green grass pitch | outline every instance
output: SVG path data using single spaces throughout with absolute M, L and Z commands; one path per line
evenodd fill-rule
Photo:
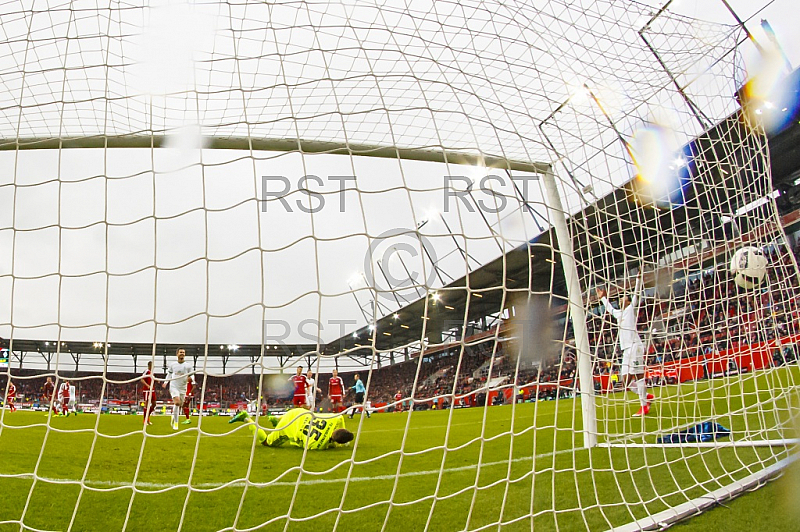
M 185 530 L 194 532 L 224 529 L 295 530 L 394 531 L 475 529 L 485 527 L 506 530 L 605 530 L 705 493 L 786 456 L 785 449 L 609 448 L 582 449 L 579 400 L 564 400 L 485 408 L 375 415 L 370 419 L 347 419 L 347 427 L 359 434 L 354 447 L 308 452 L 293 448 L 277 449 L 255 446 L 251 433 L 241 424 L 230 425 L 227 417 L 192 418 L 192 425 L 173 433 L 167 417 L 156 417 L 144 437 L 140 417 L 89 414 L 59 418 L 31 412 L 3 413 L 0 435 L 0 531 L 20 529 L 19 522 L 38 530 Z M 636 407 L 632 393 L 624 401 L 621 393 L 597 400 L 601 431 L 622 435 L 640 432 L 655 434 L 677 420 L 713 417 L 738 433 L 757 433 L 760 427 L 785 427 L 797 394 L 792 385 L 800 380 L 797 366 L 753 375 L 659 388 L 652 415 L 643 421 L 629 417 Z M 775 429 L 757 437 L 794 436 Z

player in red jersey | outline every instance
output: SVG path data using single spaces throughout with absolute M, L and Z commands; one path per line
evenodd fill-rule
M 11 412 L 15 412 L 16 408 L 14 403 L 16 398 L 16 387 L 9 377 L 8 386 L 6 396 L 5 403 L 9 408 Z
M 53 382 L 51 377 L 47 377 L 46 381 L 43 386 L 43 397 L 44 401 L 48 403 L 48 409 L 57 414 L 58 412 L 56 407 L 57 399 L 54 398 L 55 389 L 55 385 Z M 45 415 L 49 415 L 49 413 Z
M 156 398 L 152 368 L 153 364 L 151 360 L 147 365 L 147 369 L 144 371 L 140 380 L 143 386 L 143 392 L 144 414 L 143 424 L 151 425 L 153 424 L 150 418 L 155 408 Z
M 308 408 L 306 398 L 306 389 L 308 384 L 306 378 L 302 372 L 302 366 L 297 368 L 296 374 L 289 379 L 294 385 L 293 406 L 296 407 Z
M 395 395 L 394 399 L 396 404 L 394 408 L 396 413 L 397 412 L 402 412 L 403 410 L 403 404 L 402 402 L 403 396 L 400 390 Z
M 69 380 L 64 380 L 60 385 L 58 391 L 58 395 L 62 410 L 61 415 L 68 416 L 69 414 L 70 390 Z
M 187 388 L 183 404 L 183 412 L 186 418 L 181 424 L 191 424 L 190 414 L 190 410 L 193 397 L 194 383 L 191 376 L 187 379 Z
M 329 385 L 328 396 L 332 403 L 332 413 L 338 413 L 342 411 L 342 404 L 344 389 L 344 384 L 342 378 L 338 376 L 338 369 L 333 369 L 333 375 L 329 381 Z

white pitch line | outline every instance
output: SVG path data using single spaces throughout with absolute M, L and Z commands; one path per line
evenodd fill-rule
M 338 478 L 336 479 L 319 479 L 294 482 L 285 481 L 260 483 L 239 481 L 222 483 L 203 483 L 190 485 L 193 489 L 204 490 L 211 490 L 223 487 L 242 487 L 246 485 L 257 488 L 274 487 L 283 487 L 299 485 L 313 485 L 342 483 L 346 482 L 348 478 Z M 408 472 L 397 475 L 384 475 L 357 477 L 350 477 L 349 482 L 364 482 L 378 480 L 392 480 L 396 478 L 436 475 L 440 473 L 439 469 L 432 470 Z M 479 464 L 481 468 L 508 465 L 509 460 L 491 462 L 450 468 L 446 468 L 440 472 L 446 473 L 467 471 L 477 469 Z M 138 489 L 162 490 L 172 488 L 188 487 L 188 484 L 143 482 L 139 481 L 134 486 Z M 91 487 L 104 488 L 117 488 L 132 487 L 131 483 L 112 481 L 100 481 L 88 480 L 84 484 Z M 59 484 L 80 484 L 80 480 L 43 477 L 39 476 L 37 480 Z M 582 448 L 576 449 L 567 449 L 535 455 L 535 459 L 539 459 L 582 450 Z M 33 474 L 22 474 L 18 475 L 0 475 L 0 477 L 27 478 L 34 478 Z M 532 457 L 519 457 L 509 461 L 514 463 L 526 461 L 530 461 Z M 305 475 L 314 474 L 304 470 Z
M 370 433 L 397 432 L 401 432 L 405 431 L 405 427 L 398 428 L 374 429 L 366 428 L 362 428 L 362 433 Z M 439 428 L 444 429 L 445 427 L 438 425 L 432 425 L 428 426 L 413 426 L 409 427 L 409 430 L 428 430 L 435 429 Z M 475 425 L 475 423 L 469 422 L 463 423 L 451 423 L 450 426 L 460 426 Z

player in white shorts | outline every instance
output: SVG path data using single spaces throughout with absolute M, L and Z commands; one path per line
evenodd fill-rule
M 623 353 L 620 374 L 630 376 L 643 375 L 645 371 L 644 364 L 644 345 L 639 338 L 639 340 L 634 342 L 630 347 L 623 349 Z M 625 300 L 630 301 L 626 295 Z
M 623 378 L 623 385 L 638 395 L 641 407 L 634 417 L 647 415 L 650 410 L 650 403 L 655 397 L 646 390 L 644 358 L 644 345 L 637 331 L 639 295 L 642 287 L 641 274 L 636 281 L 634 292 L 631 296 L 626 295 L 621 299 L 620 309 L 615 309 L 608 300 L 606 290 L 598 287 L 595 294 L 601 299 L 606 311 L 610 312 L 617 322 L 619 327 L 618 341 L 623 354 L 620 373 Z
M 172 363 L 168 366 L 167 373 L 162 388 L 166 388 L 169 384 L 169 389 L 173 402 L 173 408 L 171 424 L 173 430 L 178 430 L 179 418 L 185 398 L 187 389 L 187 383 L 189 376 L 193 371 L 193 367 L 187 362 L 185 362 L 185 350 L 181 348 L 176 349 L 177 362 Z
M 306 403 L 310 411 L 314 412 L 315 410 L 317 390 L 315 378 L 314 380 L 313 375 L 313 370 L 309 369 L 306 376 Z

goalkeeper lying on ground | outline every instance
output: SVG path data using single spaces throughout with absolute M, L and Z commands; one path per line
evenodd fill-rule
M 346 444 L 354 439 L 353 433 L 346 429 L 343 415 L 321 415 L 315 414 L 303 408 L 294 408 L 279 418 L 272 416 L 267 416 L 275 430 L 268 433 L 264 429 L 260 429 L 246 411 L 241 411 L 228 422 L 246 421 L 252 434 L 257 431 L 257 440 L 264 446 L 279 447 L 286 444 L 311 450 L 322 449 Z

